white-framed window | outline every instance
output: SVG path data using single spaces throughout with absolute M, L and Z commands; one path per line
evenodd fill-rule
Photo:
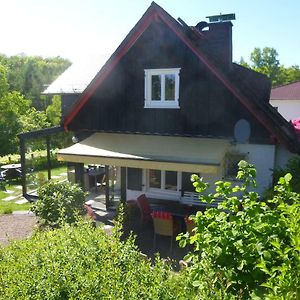
M 145 108 L 179 108 L 179 76 L 180 68 L 171 68 L 167 69 L 145 69 Z
M 147 185 L 149 190 L 156 191 L 163 191 L 173 193 L 171 192 L 176 192 L 180 191 L 181 187 L 181 172 L 171 171 L 160 170 L 154 169 L 149 169 L 148 172 L 148 180 Z

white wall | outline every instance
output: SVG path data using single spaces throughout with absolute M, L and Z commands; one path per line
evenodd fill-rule
M 257 172 L 257 182 L 258 186 L 256 190 L 259 193 L 264 193 L 265 189 L 271 186 L 272 182 L 272 174 L 275 164 L 275 145 L 248 144 L 238 144 L 234 147 L 242 153 L 247 153 L 248 162 L 255 165 Z
M 270 104 L 275 107 L 278 107 L 278 110 L 281 115 L 288 121 L 300 118 L 300 99 L 298 100 L 270 100 Z
M 248 144 L 241 144 L 231 145 L 227 143 L 223 145 L 222 149 L 218 149 L 219 153 L 223 153 L 222 157 L 220 157 L 220 165 L 219 170 L 217 174 L 200 174 L 204 177 L 204 181 L 209 183 L 210 185 L 208 192 L 213 192 L 215 187 L 214 183 L 218 180 L 227 180 L 226 178 L 224 179 L 224 159 L 225 153 L 230 152 L 237 152 L 241 153 L 246 154 L 248 162 L 255 165 L 257 172 L 257 176 L 258 188 L 256 189 L 258 193 L 261 193 L 272 184 L 272 170 L 274 169 L 275 159 L 275 145 Z M 146 185 L 144 185 L 144 191 L 137 191 L 127 190 L 127 199 L 136 199 L 140 194 L 145 193 L 150 197 L 156 195 L 152 195 L 152 193 L 146 190 Z M 180 197 L 180 193 L 178 193 L 178 196 L 172 195 L 161 195 L 162 199 L 170 199 L 177 200 L 174 198 Z M 211 147 L 215 147 L 215 144 L 212 139 Z M 207 147 L 209 146 L 206 138 L 205 142 Z M 205 155 L 201 151 L 201 156 Z M 144 172 L 144 176 L 147 174 Z
M 284 169 L 289 159 L 299 156 L 296 154 L 294 154 L 290 152 L 285 148 L 278 146 L 276 149 L 276 155 L 275 166 L 276 168 L 280 168 Z

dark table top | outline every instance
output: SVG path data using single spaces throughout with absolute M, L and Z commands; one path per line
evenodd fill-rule
M 152 210 L 155 211 L 162 211 L 171 213 L 173 216 L 182 217 L 188 216 L 194 214 L 198 211 L 203 211 L 203 207 L 183 204 L 177 201 L 161 200 L 160 202 L 159 199 L 154 199 L 156 200 L 152 202 L 150 198 L 150 205 Z

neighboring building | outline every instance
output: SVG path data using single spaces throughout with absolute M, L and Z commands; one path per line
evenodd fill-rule
M 193 191 L 190 181 L 190 174 L 198 173 L 211 183 L 223 178 L 233 181 L 236 174 L 236 163 L 243 158 L 257 166 L 260 193 L 272 183 L 272 169 L 285 163 L 290 153 L 300 153 L 300 148 L 293 126 L 288 122 L 269 104 L 270 82 L 264 75 L 255 72 L 232 62 L 232 22 L 211 23 L 201 22 L 194 26 L 188 26 L 181 20 L 177 21 L 159 6 L 153 2 L 146 12 L 84 90 L 78 94 L 76 89 L 66 91 L 67 98 L 72 94 L 72 105 L 68 112 L 64 114 L 63 125 L 66 131 L 72 131 L 79 138 L 79 142 L 59 152 L 59 159 L 76 164 L 77 177 L 83 183 L 83 164 L 97 164 L 115 166 L 121 179 L 120 186 L 123 200 L 135 198 L 144 192 L 149 197 L 189 202 L 189 192 Z M 55 92 L 50 85 L 47 91 Z
M 271 89 L 270 104 L 275 107 L 282 116 L 289 121 L 291 120 L 295 120 L 300 118 L 300 81 L 295 82 Z

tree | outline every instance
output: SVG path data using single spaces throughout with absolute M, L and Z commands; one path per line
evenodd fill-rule
M 48 105 L 49 98 L 41 95 L 42 91 L 44 90 L 46 85 L 50 84 L 54 80 L 71 64 L 69 61 L 60 57 L 48 58 L 44 58 L 37 56 L 14 56 L 8 57 L 4 55 L 0 55 L 0 62 L 7 70 L 7 78 L 9 85 L 9 90 L 13 91 L 17 90 L 27 98 L 32 100 L 32 103 L 35 108 L 39 110 L 45 110 Z
M 46 110 L 46 114 L 48 119 L 51 123 L 53 125 L 59 125 L 61 120 L 61 97 L 57 95 L 52 97 L 52 103 L 48 106 Z
M 272 82 L 273 87 L 294 82 L 300 79 L 300 69 L 298 65 L 295 65 L 290 67 L 286 67 L 280 64 L 277 51 L 273 48 L 269 47 L 266 47 L 262 49 L 258 48 L 254 48 L 253 52 L 251 53 L 250 58 L 251 63 L 250 64 L 245 61 L 242 56 L 239 64 L 245 67 L 250 68 L 265 75 L 269 77 Z
M 0 155 L 5 155 L 11 153 L 16 153 L 18 150 L 18 143 L 17 134 L 22 131 L 22 125 L 20 121 L 20 116 L 26 113 L 30 106 L 30 101 L 24 98 L 20 93 L 16 92 L 8 92 L 0 97 Z
M 280 64 L 278 59 L 278 55 L 277 51 L 273 48 L 266 47 L 262 50 L 259 48 L 255 48 L 250 57 L 251 61 L 253 62 L 252 67 L 254 70 L 262 73 L 268 76 L 271 80 L 273 85 L 278 85 L 279 81 L 280 68 Z

